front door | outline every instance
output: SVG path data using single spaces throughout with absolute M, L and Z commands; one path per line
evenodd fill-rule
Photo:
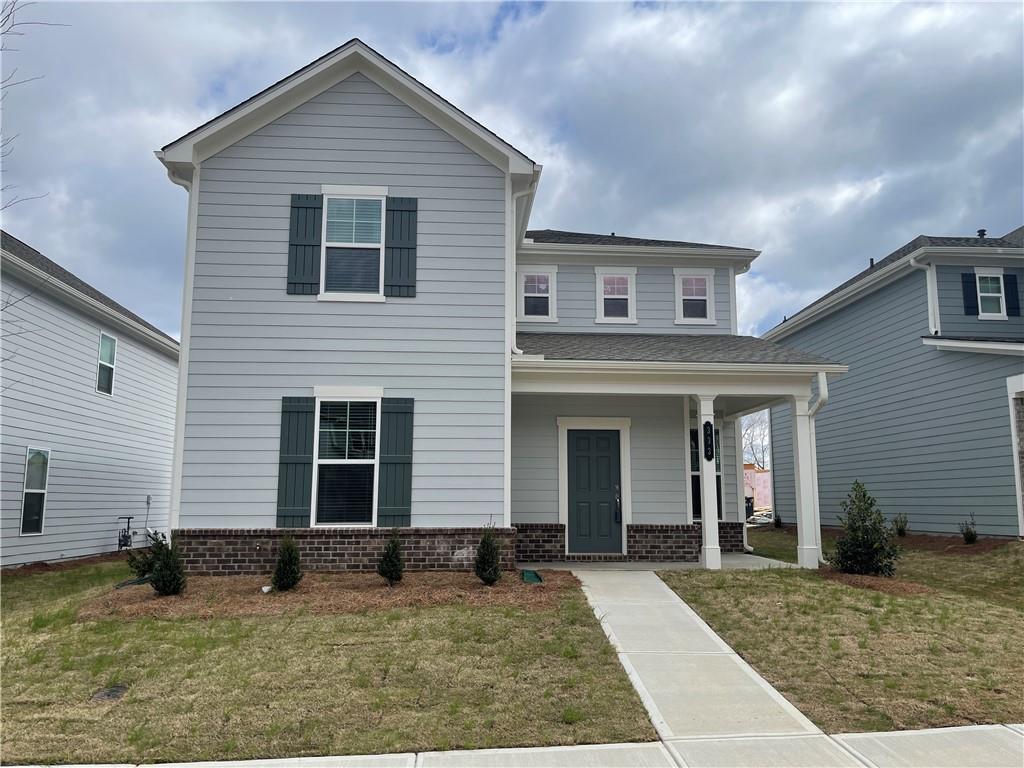
M 570 553 L 622 553 L 622 518 L 619 432 L 615 430 L 568 430 L 568 480 L 569 496 L 568 545 Z

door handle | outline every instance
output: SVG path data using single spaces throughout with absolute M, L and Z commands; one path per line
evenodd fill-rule
M 616 483 L 614 487 L 615 491 L 615 522 L 620 525 L 622 521 L 621 508 L 621 499 L 620 486 Z

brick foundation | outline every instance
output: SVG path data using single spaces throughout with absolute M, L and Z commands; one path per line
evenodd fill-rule
M 699 522 L 691 525 L 634 524 L 627 526 L 627 554 L 565 554 L 565 526 L 554 523 L 525 523 L 516 526 L 516 559 L 520 562 L 611 562 L 632 561 L 699 562 L 702 539 L 702 530 Z M 719 540 L 722 553 L 743 553 L 743 522 L 719 521 Z
M 258 575 L 272 573 L 280 543 L 285 535 L 291 535 L 299 548 L 303 569 L 311 571 L 374 571 L 391 530 L 386 528 L 304 528 L 300 529 L 180 529 L 173 532 L 188 573 L 196 575 Z M 406 566 L 410 570 L 472 570 L 482 528 L 400 528 L 399 533 L 402 540 Z M 502 569 L 515 569 L 515 528 L 495 528 L 501 548 Z
M 520 562 L 545 562 L 565 560 L 565 526 L 555 523 L 522 523 L 515 526 L 516 530 L 515 546 L 516 560 Z

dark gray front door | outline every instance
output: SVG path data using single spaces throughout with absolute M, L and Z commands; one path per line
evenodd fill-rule
M 568 430 L 568 476 L 569 498 L 568 542 L 570 553 L 622 553 L 621 487 L 619 433 L 615 430 Z

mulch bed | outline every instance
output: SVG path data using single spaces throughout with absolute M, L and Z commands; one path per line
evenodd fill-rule
M 0 575 L 4 578 L 26 576 L 43 573 L 49 573 L 67 570 L 87 565 L 121 561 L 126 559 L 126 552 L 113 552 L 103 554 L 62 560 L 50 562 L 39 562 L 1 568 Z
M 511 606 L 540 610 L 555 607 L 567 591 L 578 588 L 579 581 L 568 571 L 542 571 L 543 584 L 524 584 L 516 572 L 505 572 L 497 585 L 488 588 L 471 572 L 407 572 L 400 583 L 391 589 L 378 575 L 364 573 L 342 574 L 307 573 L 296 588 L 288 592 L 263 594 L 260 588 L 271 583 L 268 576 L 189 576 L 185 592 L 178 596 L 158 597 L 149 585 L 138 585 L 110 591 L 86 601 L 79 610 L 78 620 L 93 620 L 109 618 L 226 618 L 250 616 L 274 616 L 301 610 L 312 614 L 323 615 L 385 609 L 449 605 L 490 606 Z
M 857 588 L 868 589 L 897 596 L 905 596 L 931 593 L 936 590 L 921 584 L 890 577 L 849 574 L 830 569 L 821 569 L 817 572 L 823 578 Z
M 957 535 L 925 534 L 917 534 L 909 533 L 904 537 L 897 537 L 896 541 L 904 549 L 910 552 L 917 551 L 923 551 L 947 555 L 978 555 L 987 553 L 1000 548 L 1010 543 L 1013 539 L 1000 537 L 979 537 L 974 544 L 965 544 L 961 536 Z M 795 526 L 787 525 L 783 529 L 786 534 L 797 537 L 797 530 Z M 822 530 L 835 534 L 839 534 L 839 529 L 826 527 Z

